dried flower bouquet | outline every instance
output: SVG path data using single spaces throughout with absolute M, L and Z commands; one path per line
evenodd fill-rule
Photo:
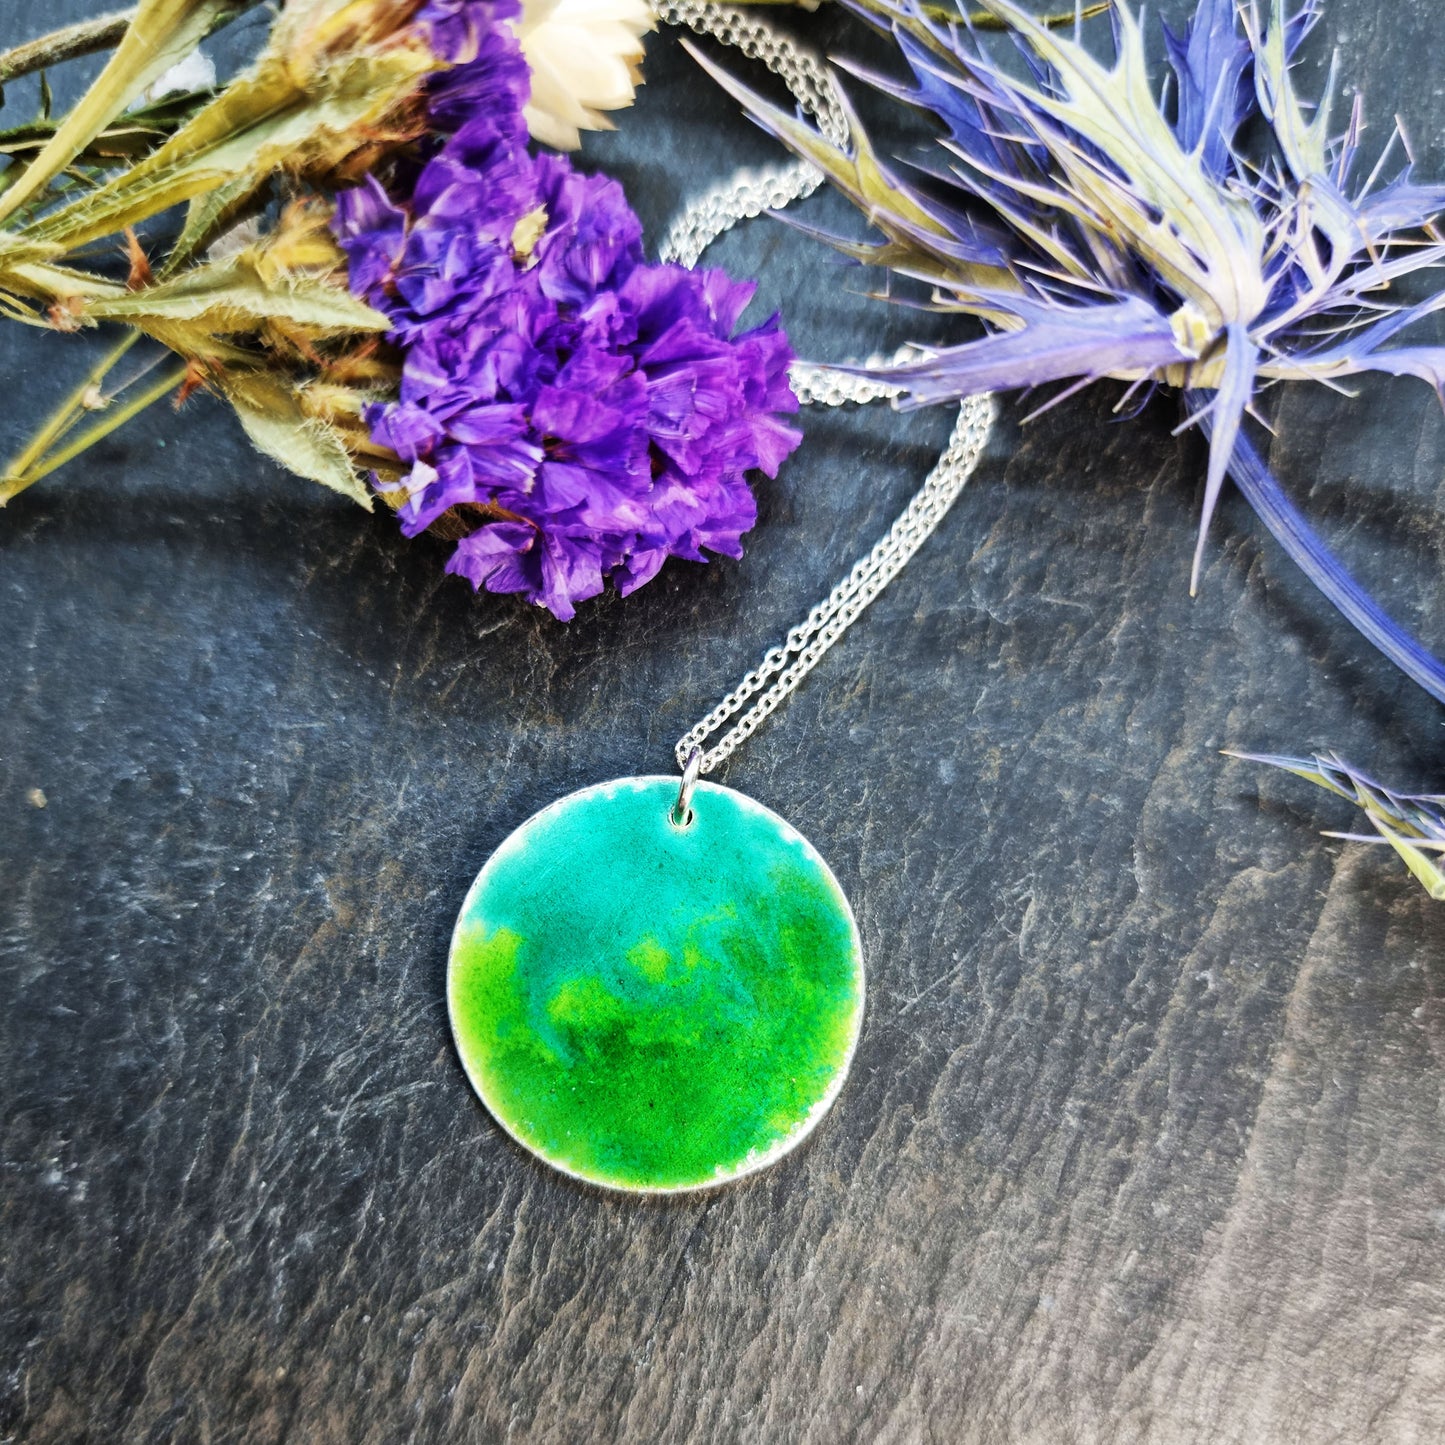
M 579 127 L 606 124 L 602 111 L 629 103 L 651 10 L 634 0 L 289 0 L 254 65 L 223 87 L 135 107 L 138 98 L 217 26 L 250 7 L 242 0 L 142 0 L 124 27 L 74 28 L 7 60 L 10 74 L 43 58 L 116 43 L 104 72 L 68 116 L 0 136 L 13 160 L 0 179 L 0 306 L 16 320 L 65 331 L 120 322 L 129 334 L 9 468 L 0 488 L 3 503 L 158 397 L 206 388 L 229 400 L 256 446 L 295 472 L 369 505 L 377 491 L 394 507 L 408 536 L 435 527 L 456 542 L 447 568 L 492 591 L 519 592 L 565 619 L 611 577 L 624 593 L 648 581 L 668 556 L 738 555 L 756 511 L 746 472 L 774 471 L 799 438 L 781 416 L 797 407 L 786 377 L 791 354 L 777 318 L 738 329 L 753 288 L 721 273 L 645 263 L 639 225 L 616 182 L 579 173 L 565 156 L 539 151 L 528 138 L 575 146 Z M 106 388 L 120 357 L 143 335 L 180 360 L 157 379 Z M 104 260 L 121 236 L 130 256 L 126 275 L 108 275 Z M 167 232 L 162 219 L 179 206 L 184 220 Z

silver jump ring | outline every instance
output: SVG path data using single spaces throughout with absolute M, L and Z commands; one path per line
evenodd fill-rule
M 704 753 L 695 745 L 689 753 L 681 778 L 677 800 L 670 814 L 671 822 L 678 827 L 687 827 L 691 820 L 691 799 L 700 771 Z

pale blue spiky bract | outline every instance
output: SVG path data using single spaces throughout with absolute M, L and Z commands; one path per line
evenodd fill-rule
M 1008 30 L 1024 66 L 1010 65 L 972 25 L 937 20 L 916 0 L 851 0 L 852 7 L 893 38 L 909 74 L 904 80 L 854 69 L 868 84 L 936 118 L 938 139 L 899 165 L 877 152 L 861 124 L 841 146 L 706 64 L 762 125 L 822 170 L 865 214 L 882 239 L 826 238 L 851 258 L 927 283 L 941 309 L 977 318 L 985 329 L 903 365 L 869 373 L 903 389 L 907 405 L 1062 382 L 1068 391 L 1102 378 L 1184 388 L 1187 416 L 1210 433 L 1210 457 L 1192 582 L 1197 585 L 1208 523 L 1227 472 L 1292 559 L 1362 634 L 1434 696 L 1445 702 L 1445 667 L 1385 612 L 1339 562 L 1294 506 L 1251 443 L 1243 422 L 1263 382 L 1337 379 L 1367 372 L 1418 377 L 1445 396 L 1445 347 L 1409 335 L 1445 305 L 1439 284 L 1413 303 L 1401 283 L 1445 265 L 1445 240 L 1432 222 L 1445 208 L 1445 183 L 1417 179 L 1394 140 L 1366 156 L 1362 104 L 1345 116 L 1301 96 L 1291 69 L 1301 42 L 1323 13 L 1320 0 L 1198 0 L 1182 33 L 1165 32 L 1167 72 L 1151 68 L 1143 28 L 1127 3 L 1113 6 L 1114 54 L 1103 59 L 1068 27 L 1051 28 L 1009 0 L 978 0 Z

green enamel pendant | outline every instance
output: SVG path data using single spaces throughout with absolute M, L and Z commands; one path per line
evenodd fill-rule
M 865 992 L 860 942 L 850 907 L 830 870 L 812 846 L 776 814 L 735 790 L 698 782 L 685 821 L 676 821 L 677 778 L 643 776 L 602 784 L 568 795 L 532 817 L 503 842 L 474 881 L 456 925 L 447 972 L 450 1018 L 461 1060 L 482 1102 L 511 1137 L 556 1168 L 594 1184 L 631 1191 L 668 1192 L 718 1185 L 763 1168 L 796 1146 L 820 1120 L 843 1084 L 859 1031 Z

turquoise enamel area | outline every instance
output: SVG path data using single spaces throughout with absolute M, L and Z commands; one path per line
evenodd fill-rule
M 670 819 L 679 787 L 675 777 L 621 779 L 570 794 L 528 820 L 497 849 L 476 879 L 458 919 L 449 960 L 448 999 L 456 1045 L 471 1082 L 494 1117 L 520 1143 L 562 1171 L 600 1185 L 627 1190 L 674 1191 L 721 1183 L 765 1166 L 799 1142 L 825 1112 L 846 1076 L 861 1022 L 865 983 L 857 928 L 841 888 L 815 849 L 776 814 L 734 790 L 699 782 L 691 798 L 692 821 L 681 828 Z

